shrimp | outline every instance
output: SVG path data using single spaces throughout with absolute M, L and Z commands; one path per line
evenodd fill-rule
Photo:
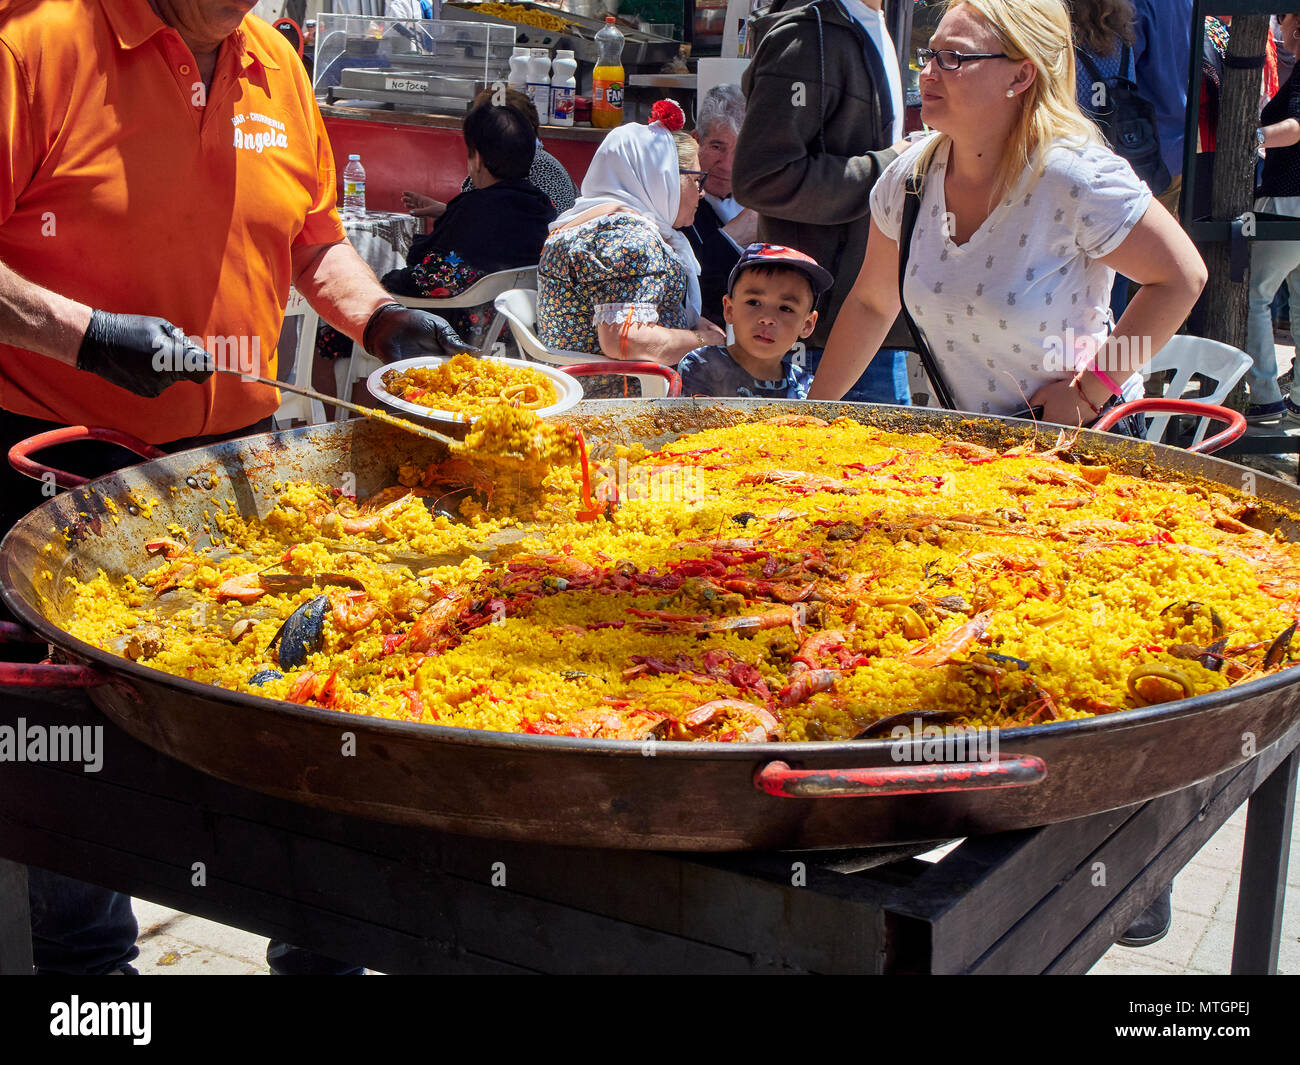
M 770 739 L 781 739 L 781 726 L 775 717 L 765 708 L 736 699 L 718 699 L 703 704 L 688 712 L 681 720 L 681 725 L 698 736 L 706 727 L 720 720 L 739 718 L 741 731 L 732 730 L 716 732 L 710 738 L 722 742 L 740 739 L 749 742 L 765 742 Z
M 943 665 L 970 648 L 986 632 L 993 615 L 993 611 L 986 611 L 977 615 L 969 621 L 957 627 L 940 640 L 931 641 L 911 653 L 906 660 L 915 666 L 928 668 Z

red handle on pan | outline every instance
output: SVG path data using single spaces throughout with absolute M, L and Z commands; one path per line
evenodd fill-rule
M 990 762 L 934 763 L 863 768 L 795 770 L 783 761 L 772 761 L 755 773 L 754 786 L 775 796 L 790 798 L 822 798 L 929 794 L 1026 786 L 1041 782 L 1046 774 L 1046 765 L 1039 757 L 1007 755 Z
M 1089 428 L 1100 431 L 1108 430 L 1129 415 L 1141 413 L 1185 414 L 1200 417 L 1207 417 L 1228 423 L 1228 428 L 1187 449 L 1197 453 L 1210 454 L 1239 439 L 1246 432 L 1247 422 L 1241 413 L 1218 405 L 1202 403 L 1198 401 L 1153 397 L 1120 404 L 1106 413 Z
M 96 687 L 109 683 L 109 678 L 92 668 L 83 666 L 44 663 L 40 664 L 0 662 L 0 686 L 56 688 L 87 688 Z M 0 622 L 0 643 L 11 642 L 44 643 L 40 637 L 19 625 Z
M 163 458 L 167 453 L 125 432 L 102 427 L 70 426 L 39 434 L 18 442 L 9 450 L 8 457 L 11 467 L 21 474 L 37 480 L 49 480 L 51 475 L 55 484 L 65 489 L 78 487 L 87 483 L 87 478 L 50 467 L 38 462 L 32 458 L 33 453 L 61 444 L 94 440 L 116 444 L 146 459 Z
M 682 393 L 682 382 L 679 374 L 673 368 L 643 361 L 630 362 L 618 360 L 608 360 L 603 362 L 596 362 L 564 366 L 559 368 L 565 373 L 575 377 L 591 376 L 602 374 L 627 375 L 652 375 L 661 377 L 668 382 L 668 397 L 679 397 Z

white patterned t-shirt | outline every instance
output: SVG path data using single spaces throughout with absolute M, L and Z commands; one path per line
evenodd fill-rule
M 1099 261 L 1122 243 L 1153 201 L 1151 193 L 1126 161 L 1102 146 L 1056 145 L 1050 150 L 1043 173 L 1034 181 L 1028 168 L 1013 193 L 999 203 L 966 244 L 958 246 L 948 236 L 944 179 L 950 145 L 937 149 L 925 180 L 903 286 L 906 303 L 939 363 L 959 409 L 998 415 L 1018 411 L 1041 385 L 1073 375 L 1075 338 L 1089 335 L 1100 345 L 1110 333 L 1109 303 L 1114 271 Z M 871 215 L 884 236 L 898 240 L 906 183 L 925 141 L 905 150 L 880 176 L 870 195 Z M 1123 385 L 1126 398 L 1141 396 L 1141 377 L 1135 374 Z

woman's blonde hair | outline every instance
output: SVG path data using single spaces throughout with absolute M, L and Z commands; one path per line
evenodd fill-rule
M 1076 98 L 1075 60 L 1069 13 L 1062 0 L 946 0 L 945 13 L 964 3 L 983 17 L 998 38 L 1000 48 L 1011 60 L 1029 60 L 1036 69 L 1036 78 L 1021 96 L 1019 120 L 1012 130 L 995 180 L 994 201 L 1008 193 L 1027 167 L 1033 165 L 1035 175 L 1042 173 L 1045 153 L 1039 150 L 1061 139 L 1078 145 L 1103 143 L 1098 127 L 1081 111 Z M 932 136 L 918 159 L 914 173 L 918 178 L 926 171 L 936 150 L 950 139 L 943 133 Z

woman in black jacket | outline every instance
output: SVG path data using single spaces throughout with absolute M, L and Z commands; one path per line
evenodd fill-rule
M 1251 399 L 1246 412 L 1247 421 L 1300 420 L 1300 391 L 1293 379 L 1290 396 L 1283 398 L 1279 387 L 1270 306 L 1281 284 L 1286 281 L 1293 300 L 1300 294 L 1300 241 L 1252 241 L 1251 250 L 1250 289 L 1246 349 L 1254 361 L 1246 379 Z M 1300 218 L 1300 80 L 1294 71 L 1264 108 L 1260 118 L 1259 140 L 1266 154 L 1255 210 Z M 1281 20 L 1284 43 L 1293 51 L 1300 49 L 1300 14 L 1285 14 Z
M 405 267 L 383 276 L 382 283 L 394 294 L 430 298 L 445 298 L 463 291 L 481 277 L 502 270 L 536 266 L 556 212 L 550 198 L 536 188 L 528 178 L 536 142 L 530 123 L 517 109 L 486 103 L 471 110 L 464 121 L 463 132 L 473 187 L 452 199 L 429 233 L 414 240 Z M 470 343 L 476 343 L 491 315 L 475 308 L 462 313 L 455 326 Z

